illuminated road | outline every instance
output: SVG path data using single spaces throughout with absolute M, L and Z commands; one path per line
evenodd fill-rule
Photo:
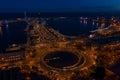
M 91 69 L 88 68 L 96 64 L 96 62 L 97 56 L 101 55 L 99 53 L 105 54 L 113 57 L 110 59 L 114 60 L 107 64 L 113 64 L 116 57 L 117 56 L 113 56 L 116 53 L 112 52 L 113 54 L 113 55 L 108 53 L 111 51 L 107 51 L 108 49 L 112 51 L 112 50 L 117 53 L 119 53 L 115 50 L 116 46 L 120 45 L 120 44 L 111 44 L 105 45 L 107 44 L 102 45 L 103 49 L 102 47 L 101 49 L 100 46 L 92 45 L 88 47 L 89 46 L 86 46 L 85 42 L 88 38 L 83 39 L 83 38 L 72 37 L 70 40 L 67 40 L 66 37 L 53 30 L 43 26 L 44 25 L 39 25 L 37 19 L 32 21 L 27 25 L 29 25 L 28 27 L 29 29 L 29 26 L 34 25 L 32 30 L 27 33 L 28 35 L 29 33 L 28 40 L 26 46 L 25 52 L 24 59 L 20 60 L 20 55 L 19 57 L 15 57 L 19 55 L 13 55 L 9 57 L 5 58 L 9 61 L 4 62 L 4 61 L 6 59 L 2 58 L 0 59 L 3 60 L 3 62 L 0 63 L 0 68 L 4 70 L 5 69 L 7 69 L 15 67 L 19 67 L 21 68 L 21 72 L 25 73 L 36 72 L 39 74 L 40 71 L 43 71 L 45 75 L 51 76 L 48 73 L 52 71 L 53 73 L 57 73 L 57 75 L 58 79 L 63 80 L 63 78 L 67 78 L 71 76 L 73 72 L 79 70 L 83 70 L 87 71 L 86 74 L 89 73 Z M 64 62 L 67 62 L 63 64 L 61 63 L 64 61 L 58 63 L 54 61 L 58 61 L 62 58 L 64 60 L 67 60 L 65 59 L 66 57 L 60 56 L 50 57 L 48 59 L 47 55 L 51 54 L 51 52 L 55 52 L 57 51 L 62 51 L 69 52 L 73 55 L 75 55 L 74 58 L 76 58 L 77 59 L 72 59 L 74 57 L 68 57 L 68 58 L 72 58 L 71 59 L 66 59 L 70 61 L 71 60 L 75 60 L 74 62 L 69 65 L 67 61 Z M 54 64 L 55 66 L 50 65 L 50 63 L 48 63 L 52 61 L 55 63 Z M 58 68 L 56 66 L 57 64 L 62 65 Z M 12 61 L 14 57 L 16 61 Z M 99 51 L 99 49 L 100 47 L 101 51 Z M 35 67 L 35 69 L 32 68 Z M 67 66 L 64 65 L 66 64 Z M 31 38 L 32 36 L 32 40 Z M 60 63 L 62 64 L 58 64 Z M 33 38 L 34 37 L 36 38 Z M 78 45 L 80 46 L 77 46 Z

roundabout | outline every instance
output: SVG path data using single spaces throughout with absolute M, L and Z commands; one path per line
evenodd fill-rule
M 89 49 L 88 49 L 84 51 L 85 50 L 80 50 L 72 46 L 66 47 L 56 47 L 52 45 L 47 44 L 47 46 L 43 48 L 41 47 L 37 47 L 36 49 L 36 53 L 37 53 L 35 58 L 34 60 L 36 64 L 38 64 L 40 70 L 42 70 L 47 76 L 51 77 L 50 75 L 54 74 L 58 75 L 54 77 L 61 79 L 59 80 L 63 80 L 64 77 L 69 78 L 73 75 L 75 71 L 85 71 L 86 74 L 89 74 L 90 72 L 89 68 L 93 65 L 95 65 L 95 59 L 93 55 L 94 53 L 94 48 L 93 50 Z M 82 73 L 80 74 L 85 74 L 83 73 Z
M 57 51 L 52 51 L 42 56 L 41 61 L 43 65 L 47 68 L 53 70 L 55 70 L 62 71 L 60 70 L 64 71 L 69 70 L 73 70 L 81 66 L 85 63 L 86 60 L 84 56 L 83 55 L 73 51 L 62 51 L 64 50 L 60 51 L 59 50 Z

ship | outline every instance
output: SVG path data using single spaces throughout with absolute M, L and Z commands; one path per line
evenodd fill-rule
M 94 38 L 98 36 L 100 37 L 104 37 L 107 36 L 105 37 L 115 36 L 119 36 L 120 32 L 120 25 L 114 24 L 115 25 L 111 25 L 107 27 L 103 28 L 99 28 L 95 30 L 91 31 L 90 30 L 91 34 L 90 33 L 89 38 Z
M 12 52 L 21 50 L 21 46 L 16 44 L 13 44 L 9 46 L 6 50 L 6 52 Z

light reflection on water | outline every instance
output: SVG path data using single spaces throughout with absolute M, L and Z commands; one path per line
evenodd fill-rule
M 3 34 L 1 25 L 0 28 L 0 36 Z
M 57 30 L 62 34 L 70 36 L 78 36 L 82 34 L 87 34 L 92 30 L 96 29 L 101 26 L 99 25 L 101 24 L 95 23 L 93 25 L 93 21 L 90 21 L 88 17 L 87 19 L 76 17 L 69 17 L 64 19 L 60 19 L 54 20 L 55 19 L 50 19 L 46 21 L 47 26 L 49 26 L 56 30 Z M 10 23 L 0 28 L 0 42 L 2 46 L 0 46 L 0 50 L 4 45 L 5 48 L 9 46 L 7 45 L 15 44 L 19 44 L 27 42 L 25 41 L 26 39 L 26 34 L 24 32 L 25 27 L 26 29 L 26 24 L 23 22 L 19 22 L 17 23 Z

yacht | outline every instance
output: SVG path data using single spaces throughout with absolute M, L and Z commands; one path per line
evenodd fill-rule
M 21 46 L 16 44 L 13 44 L 9 46 L 6 50 L 8 52 L 15 51 L 17 51 L 21 50 Z

